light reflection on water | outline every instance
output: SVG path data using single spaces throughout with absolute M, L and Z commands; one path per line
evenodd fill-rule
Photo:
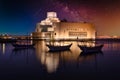
M 80 50 L 77 46 L 77 43 L 75 42 L 67 42 L 67 44 L 69 43 L 73 43 L 73 44 L 70 49 L 70 51 L 66 51 L 56 52 L 49 52 L 49 51 L 48 47 L 44 46 L 46 45 L 46 42 L 44 41 L 39 41 L 35 47 L 36 47 L 36 54 L 38 59 L 41 63 L 41 64 L 45 65 L 45 66 L 47 69 L 48 73 L 55 72 L 59 66 L 60 60 L 63 60 L 64 58 L 64 61 L 71 62 L 69 61 L 76 62 L 76 61 L 77 58 L 75 57 L 79 56 L 80 52 Z M 65 43 L 66 45 L 66 42 L 64 42 Z
M 81 53 L 83 52 L 78 48 L 77 44 L 79 44 L 75 41 L 67 41 L 63 43 L 73 43 L 73 44 L 70 49 L 70 51 L 52 52 L 47 51 L 50 50 L 45 46 L 46 42 L 44 41 L 37 41 L 34 49 L 28 49 L 14 50 L 13 46 L 9 43 L 3 44 L 1 42 L 0 49 L 0 65 L 1 63 L 0 70 L 1 70 L 0 75 L 4 76 L 9 74 L 12 75 L 16 75 L 21 74 L 19 75 L 37 76 L 37 77 L 49 74 L 56 73 L 53 75 L 58 75 L 63 78 L 63 74 L 69 76 L 73 77 L 88 76 L 92 75 L 96 76 L 96 74 L 100 74 L 100 75 L 104 76 L 104 74 L 107 74 L 112 75 L 111 71 L 116 73 L 120 71 L 119 66 L 120 68 L 120 63 L 116 63 L 119 61 L 120 61 L 120 42 L 116 42 L 108 43 L 107 41 L 105 42 L 101 42 L 99 43 L 104 43 L 104 46 L 101 53 L 94 53 L 89 55 L 85 55 Z M 101 77 L 98 75 L 97 75 L 97 77 Z M 11 76 L 10 77 L 11 79 Z

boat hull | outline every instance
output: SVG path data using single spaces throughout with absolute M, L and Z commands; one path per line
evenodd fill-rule
M 102 50 L 103 45 L 100 45 L 92 47 L 82 46 L 78 45 L 78 46 L 82 51 L 82 52 L 86 53 L 99 52 Z
M 61 51 L 70 50 L 70 48 L 72 44 L 69 45 L 61 46 L 47 45 L 46 45 L 49 49 L 49 51 Z
M 14 48 L 20 49 L 25 48 L 34 48 L 34 44 L 25 45 L 19 44 L 11 44 L 15 47 Z

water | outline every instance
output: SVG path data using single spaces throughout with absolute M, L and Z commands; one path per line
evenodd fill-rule
M 14 47 L 9 43 L 1 43 L 0 46 L 0 79 L 4 80 L 7 79 L 16 79 L 14 80 L 23 79 L 42 80 L 46 80 L 44 79 L 51 80 L 73 80 L 80 79 L 84 80 L 91 79 L 97 80 L 100 79 L 111 79 L 115 80 L 115 79 L 119 78 L 120 74 L 120 42 L 114 42 L 116 41 L 111 42 L 105 41 L 101 41 L 98 43 L 104 43 L 104 46 L 101 53 L 99 53 L 88 55 L 81 55 L 81 51 L 77 46 L 77 42 L 73 41 L 74 42 L 67 41 L 63 43 L 73 43 L 73 44 L 70 51 L 54 52 L 48 52 L 48 48 L 45 46 L 46 42 L 44 41 L 38 41 L 35 46 L 35 49 L 28 49 L 14 50 Z

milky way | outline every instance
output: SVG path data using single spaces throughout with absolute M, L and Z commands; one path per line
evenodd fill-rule
M 98 35 L 111 35 L 109 36 L 119 35 L 120 37 L 120 0 L 1 0 L 0 11 L 0 22 L 1 20 L 0 25 L 1 29 L 0 32 L 5 32 L 14 33 L 18 32 L 22 33 L 30 32 L 34 31 L 36 23 L 46 18 L 46 13 L 49 11 L 56 11 L 58 15 L 58 16 L 61 20 L 63 19 L 67 19 L 68 21 L 77 22 L 90 22 L 95 24 L 96 29 L 98 33 Z M 8 27 L 8 26 L 15 29 L 16 30 L 11 29 L 7 29 Z M 25 31 L 20 31 L 22 29 Z M 2 8 L 1 6 L 2 4 Z
M 55 1 L 59 3 L 59 4 L 63 6 L 62 9 L 63 7 L 62 11 L 65 13 L 69 14 L 69 16 L 67 16 L 70 21 L 79 21 L 77 22 L 82 21 L 91 22 L 95 24 L 97 32 L 98 32 L 98 35 L 108 35 L 112 36 L 116 35 L 120 35 L 119 29 L 120 29 L 120 2 L 119 0 L 113 0 L 115 1 L 111 0 L 71 0 L 67 1 L 61 0 L 57 0 Z

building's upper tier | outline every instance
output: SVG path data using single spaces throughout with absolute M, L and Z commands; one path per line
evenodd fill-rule
M 47 18 L 57 18 L 57 16 L 56 12 L 47 12 Z
M 60 22 L 59 18 L 57 18 L 57 13 L 55 12 L 47 12 L 47 18 L 46 19 L 41 21 L 40 25 L 51 25 L 55 22 Z

